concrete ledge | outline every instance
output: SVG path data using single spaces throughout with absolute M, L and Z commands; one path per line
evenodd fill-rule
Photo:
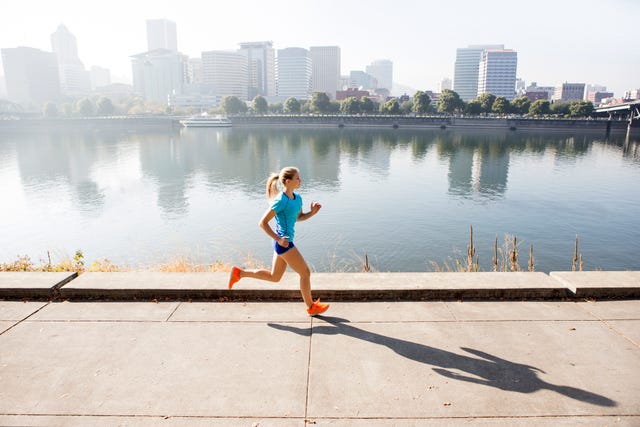
M 554 281 L 544 273 L 503 272 L 445 273 L 340 273 L 318 274 L 312 276 L 314 295 L 334 300 L 364 299 L 375 300 L 393 299 L 412 300 L 475 299 L 556 299 L 570 296 L 566 287 Z
M 577 298 L 640 298 L 640 271 L 589 271 L 587 272 L 550 272 L 550 277 L 567 287 L 574 293 Z
M 22 299 L 29 298 L 52 299 L 56 298 L 58 292 L 61 287 L 78 276 L 76 272 L 0 272 L 0 298 L 5 299 Z
M 477 273 L 313 273 L 312 278 L 313 296 L 334 301 L 345 300 L 395 300 L 488 299 L 559 299 L 571 296 L 567 288 L 544 273 L 506 273 L 481 272 Z M 60 296 L 65 299 L 92 300 L 104 299 L 113 300 L 187 299 L 194 300 L 226 299 L 251 300 L 300 300 L 298 275 L 288 272 L 278 284 L 246 278 L 235 285 L 232 291 L 227 290 L 228 273 L 173 273 L 143 272 L 138 273 L 86 273 L 60 289 Z

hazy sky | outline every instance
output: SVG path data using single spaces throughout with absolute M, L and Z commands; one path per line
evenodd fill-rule
M 109 0 L 102 2 L 82 0 L 18 0 L 4 6 L 0 18 L 0 47 L 28 46 L 51 51 L 50 36 L 62 22 L 77 37 L 79 56 L 87 68 L 93 65 L 111 68 L 113 81 L 131 81 L 131 65 L 129 56 L 146 51 L 146 19 L 167 18 L 177 23 L 178 49 L 193 58 L 208 50 L 236 50 L 239 42 L 272 40 L 275 48 L 339 45 L 342 53 L 342 73 L 347 75 L 350 70 L 363 70 L 374 59 L 391 59 L 394 64 L 394 81 L 418 89 L 435 89 L 443 77 L 453 77 L 456 48 L 477 44 L 501 44 L 518 52 L 518 76 L 527 82 L 536 81 L 540 85 L 552 85 L 564 81 L 604 85 L 618 97 L 626 90 L 640 88 L 640 44 L 635 33 L 640 19 L 640 0 L 482 0 L 433 1 L 429 0 L 228 0 L 221 1 Z

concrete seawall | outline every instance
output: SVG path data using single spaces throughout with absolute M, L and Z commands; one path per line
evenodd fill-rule
M 544 119 L 522 118 L 470 117 L 435 116 L 424 117 L 402 116 L 292 115 L 276 115 L 272 116 L 232 116 L 233 127 L 319 128 L 376 128 L 477 130 L 481 129 L 513 131 L 570 132 L 578 132 L 601 133 L 604 137 L 608 126 L 611 134 L 625 134 L 627 129 L 627 121 L 616 121 L 581 119 Z M 137 117 L 115 117 L 63 118 L 58 119 L 26 118 L 18 120 L 0 120 L 0 131 L 25 131 L 90 130 L 120 130 L 132 132 L 139 131 L 178 131 L 181 127 L 178 117 L 165 116 Z M 640 133 L 640 128 L 632 128 L 633 133 Z
M 437 300 L 510 300 L 613 299 L 640 299 L 640 271 L 594 271 L 590 272 L 553 272 L 549 274 L 533 272 L 424 273 L 316 273 L 312 275 L 313 296 L 333 301 L 401 300 L 408 301 Z M 79 276 L 75 273 L 50 273 L 4 272 L 0 274 L 0 299 L 15 300 L 27 299 L 42 300 L 114 300 L 119 301 L 142 300 L 198 300 L 287 301 L 300 299 L 298 276 L 288 272 L 279 284 L 244 278 L 231 291 L 227 289 L 228 273 L 171 273 L 151 272 L 85 273 Z

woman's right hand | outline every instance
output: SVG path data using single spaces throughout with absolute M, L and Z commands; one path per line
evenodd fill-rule
M 279 245 L 285 248 L 287 248 L 289 245 L 288 236 L 282 236 L 284 237 L 280 237 L 277 242 L 278 242 Z

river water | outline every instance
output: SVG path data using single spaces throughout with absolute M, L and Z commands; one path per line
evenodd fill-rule
M 466 262 L 470 225 L 481 270 L 491 271 L 496 237 L 500 262 L 508 255 L 505 240 L 517 239 L 521 267 L 526 268 L 532 245 L 535 271 L 571 270 L 576 234 L 585 270 L 640 269 L 640 150 L 636 141 L 624 146 L 624 136 L 604 141 L 604 135 L 499 131 L 328 129 L 189 129 L 158 133 L 65 131 L 0 133 L 0 184 L 3 194 L 0 212 L 0 263 L 28 254 L 33 261 L 46 260 L 48 251 L 56 261 L 82 249 L 88 264 L 105 258 L 121 267 L 146 268 L 180 258 L 196 263 L 271 264 L 271 241 L 256 224 L 268 206 L 264 191 L 267 174 L 289 165 L 300 167 L 302 182 L 300 191 L 306 210 L 313 199 L 324 206 L 317 216 L 296 226 L 296 243 L 314 271 L 361 271 L 365 253 L 374 271 L 431 271 Z

